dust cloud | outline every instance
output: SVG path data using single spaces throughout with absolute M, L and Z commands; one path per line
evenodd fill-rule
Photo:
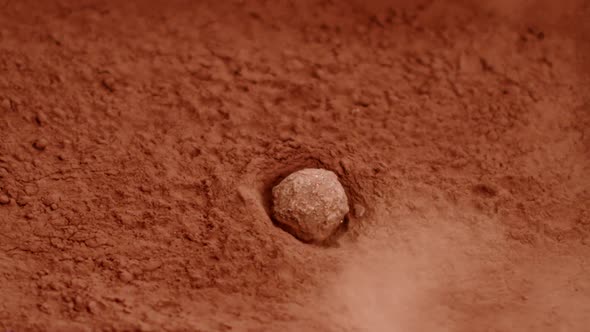
M 425 218 L 405 217 L 372 225 L 372 231 L 350 248 L 349 258 L 323 295 L 326 311 L 333 316 L 332 320 L 355 331 L 449 331 L 471 331 L 474 326 L 501 331 L 507 330 L 532 331 L 549 327 L 570 331 L 583 331 L 590 313 L 583 305 L 588 298 L 589 285 L 579 278 L 583 264 L 574 256 L 557 257 L 550 246 L 538 251 L 515 246 L 506 240 L 506 229 L 495 219 L 474 213 L 437 214 L 433 211 Z M 572 287 L 586 292 L 571 292 Z

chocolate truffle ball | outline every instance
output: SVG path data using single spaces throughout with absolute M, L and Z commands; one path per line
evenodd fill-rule
M 272 210 L 275 220 L 285 226 L 295 236 L 305 242 L 321 242 L 331 235 L 343 221 L 349 210 L 347 196 L 336 174 L 324 169 L 303 169 L 289 175 L 273 188 L 272 193 L 273 205 Z

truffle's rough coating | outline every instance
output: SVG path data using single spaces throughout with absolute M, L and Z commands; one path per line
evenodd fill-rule
M 322 169 L 305 169 L 292 173 L 272 189 L 273 203 L 273 213 L 276 220 L 288 227 L 293 234 L 302 241 L 311 242 L 319 242 L 324 240 L 334 232 L 349 210 L 346 194 L 335 173 Z

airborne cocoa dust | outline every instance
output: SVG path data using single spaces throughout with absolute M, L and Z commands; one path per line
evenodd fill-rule
M 493 326 L 500 330 L 531 331 L 558 326 L 568 330 L 582 330 L 579 322 L 586 322 L 590 311 L 587 306 L 588 294 L 584 292 L 589 283 L 580 279 L 585 273 L 584 258 L 563 256 L 551 252 L 540 258 L 535 252 L 505 240 L 506 229 L 493 217 L 486 216 L 475 210 L 465 209 L 461 211 L 423 206 L 420 213 L 410 213 L 396 216 L 381 214 L 385 219 L 373 227 L 378 231 L 362 238 L 344 252 L 347 258 L 336 278 L 326 282 L 317 301 L 321 304 L 321 313 L 332 318 L 337 330 L 368 331 L 465 331 L 478 326 Z M 577 290 L 572 295 L 568 289 L 572 280 Z M 555 324 L 554 317 L 562 317 L 566 320 Z M 567 308 L 567 312 L 561 312 L 559 308 Z M 531 260 L 522 260 L 524 254 Z
M 0 331 L 477 331 L 586 331 L 590 315 L 590 265 L 590 119 L 587 2 L 574 1 L 488 1 L 476 6 L 467 1 L 165 1 L 23 1 L 0 3 L 0 319 Z M 277 180 L 297 170 L 310 167 L 334 170 L 344 187 L 352 210 L 345 229 L 327 246 L 307 245 L 275 226 L 269 216 L 269 192 Z

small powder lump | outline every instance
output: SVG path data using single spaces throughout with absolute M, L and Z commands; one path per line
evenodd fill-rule
M 323 169 L 313 169 L 309 168 L 300 170 L 289 175 L 272 189 L 273 214 L 276 221 L 282 224 L 295 236 L 305 242 L 321 242 L 330 236 L 342 222 L 349 210 L 347 197 L 343 187 L 334 172 Z

